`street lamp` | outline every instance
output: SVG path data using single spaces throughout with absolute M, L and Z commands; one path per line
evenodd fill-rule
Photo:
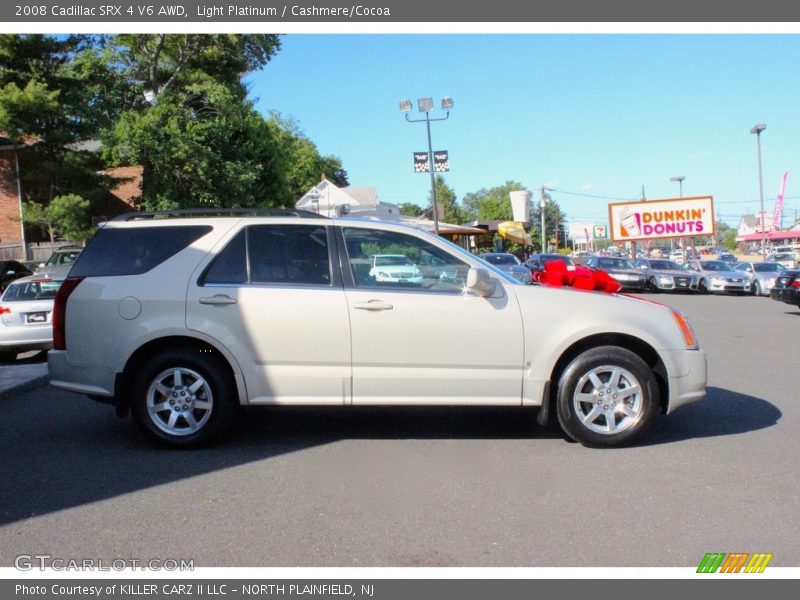
M 685 176 L 678 176 L 674 177 L 670 177 L 670 181 L 677 182 L 679 183 L 679 196 L 682 200 L 683 196 L 682 191 L 682 184 L 685 179 Z M 685 247 L 685 239 L 681 237 L 681 250 L 684 262 L 686 260 Z M 672 238 L 671 241 L 671 251 L 673 250 L 672 243 Z
M 760 136 L 761 132 L 767 128 L 766 124 L 755 124 L 750 130 L 750 134 L 756 134 L 757 138 L 758 173 L 759 177 L 760 205 L 760 219 L 762 235 L 761 245 L 762 255 L 766 255 L 766 236 L 764 222 L 764 199 L 763 190 L 762 167 L 761 155 Z
M 547 243 L 545 213 L 547 202 L 547 198 L 546 191 L 550 190 L 543 185 L 541 188 L 540 210 L 541 214 L 541 232 L 542 248 L 541 252 L 546 254 L 547 250 Z
M 418 99 L 418 110 L 425 115 L 425 119 L 410 119 L 409 114 L 412 109 L 412 104 L 410 100 L 406 99 L 400 101 L 399 106 L 400 112 L 404 113 L 407 121 L 411 123 L 420 122 L 426 123 L 427 130 L 428 150 L 428 162 L 430 171 L 434 227 L 436 235 L 439 235 L 439 227 L 438 208 L 436 196 L 434 166 L 431 138 L 430 123 L 433 121 L 443 121 L 449 119 L 450 111 L 454 106 L 454 102 L 452 97 L 445 97 L 441 99 L 441 109 L 445 111 L 446 117 L 431 118 L 430 114 L 433 110 L 433 99 L 429 97 Z

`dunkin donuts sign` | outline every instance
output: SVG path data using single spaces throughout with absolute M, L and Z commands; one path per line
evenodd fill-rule
M 609 204 L 609 220 L 612 240 L 616 242 L 702 236 L 714 236 L 713 198 L 709 196 L 699 197 Z

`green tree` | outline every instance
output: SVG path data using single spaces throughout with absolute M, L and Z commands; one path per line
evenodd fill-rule
M 489 188 L 483 188 L 476 192 L 466 194 L 463 199 L 464 209 L 468 220 L 479 219 L 504 221 L 513 219 L 509 193 L 512 191 L 526 189 L 522 184 L 512 181 L 508 181 L 502 185 Z
M 55 231 L 61 236 L 69 240 L 82 241 L 88 239 L 94 232 L 89 214 L 89 201 L 75 194 L 56 196 L 45 210 L 45 215 Z
M 446 184 L 443 176 L 440 174 L 435 176 L 434 180 L 434 184 L 436 192 L 436 200 L 444 222 L 458 224 L 464 223 L 467 219 L 465 211 L 459 205 L 454 190 Z M 428 205 L 433 206 L 432 193 L 428 194 Z
M 424 209 L 417 204 L 408 202 L 399 205 L 400 210 L 400 214 L 405 216 L 418 217 L 424 215 Z

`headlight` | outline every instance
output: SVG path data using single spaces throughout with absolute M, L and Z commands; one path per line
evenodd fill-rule
M 674 280 L 670 277 L 666 276 L 660 276 L 659 278 L 659 282 L 663 284 L 668 284 L 672 282 Z

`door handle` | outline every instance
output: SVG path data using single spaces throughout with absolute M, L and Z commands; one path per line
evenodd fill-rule
M 353 305 L 355 309 L 365 310 L 370 311 L 377 311 L 392 310 L 394 306 L 379 300 L 371 300 L 367 302 L 357 302 Z
M 199 300 L 200 304 L 209 305 L 222 306 L 236 304 L 238 301 L 235 299 L 223 294 L 218 294 L 211 297 L 201 297 Z

